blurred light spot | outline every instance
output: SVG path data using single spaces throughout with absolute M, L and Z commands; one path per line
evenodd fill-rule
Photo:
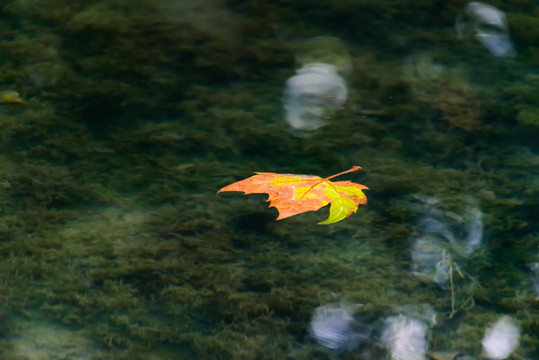
M 286 114 L 286 120 L 296 135 L 306 135 L 310 132 L 328 124 L 330 117 L 342 107 L 348 98 L 348 90 L 343 77 L 351 72 L 351 63 L 350 56 L 345 46 L 339 39 L 331 37 L 319 37 L 317 38 L 309 39 L 299 46 L 296 56 L 296 61 L 299 66 L 296 74 L 288 79 L 285 86 L 283 101 Z
M 400 315 L 387 318 L 384 324 L 384 329 L 381 336 L 382 342 L 391 355 L 391 360 L 422 360 L 426 359 L 425 354 L 428 348 L 427 337 L 428 326 L 424 322 Z
M 352 350 L 359 346 L 362 334 L 357 331 L 355 321 L 352 315 L 352 311 L 353 307 L 350 305 L 335 303 L 317 307 L 314 311 L 310 326 L 310 336 L 314 339 L 321 345 L 330 349 L 340 351 L 347 351 Z
M 519 346 L 519 337 L 520 335 L 518 326 L 515 321 L 508 316 L 504 316 L 492 326 L 488 328 L 482 341 L 483 356 L 489 359 L 505 359 Z
M 458 38 L 463 39 L 472 35 L 496 57 L 512 57 L 516 54 L 508 33 L 508 27 L 504 13 L 493 6 L 479 2 L 469 2 L 466 6 L 463 14 L 457 18 L 455 26 Z
M 347 98 L 347 89 L 343 78 L 337 73 L 335 68 L 331 65 L 319 63 L 306 65 L 297 71 L 297 74 L 288 79 L 285 90 L 284 99 L 284 105 L 286 112 L 286 119 L 288 123 L 293 129 L 307 131 L 315 130 L 328 124 L 328 120 L 331 115 L 341 108 Z
M 457 213 L 444 209 L 444 204 L 436 199 L 419 195 L 415 197 L 421 202 L 415 209 L 421 215 L 416 230 L 420 235 L 414 239 L 411 251 L 413 273 L 421 279 L 433 281 L 443 288 L 447 288 L 450 278 L 453 264 L 457 258 L 469 258 L 481 243 L 483 235 L 482 211 L 474 204 L 474 201 L 464 207 L 461 213 Z

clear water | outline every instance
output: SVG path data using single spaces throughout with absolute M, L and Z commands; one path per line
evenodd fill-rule
M 0 337 L 1 359 L 384 359 L 445 359 L 457 354 L 472 360 L 484 357 L 539 359 L 539 141 L 539 7 L 532 1 L 492 1 L 498 13 L 457 2 L 375 1 L 128 1 L 6 0 L 0 6 Z M 265 194 L 215 193 L 218 189 L 258 171 L 329 176 L 358 165 L 363 169 L 335 180 L 349 180 L 368 186 L 368 204 L 343 221 L 325 226 L 315 225 L 327 217 L 327 208 L 276 221 L 277 210 L 267 206 Z M 286 90 L 289 80 L 313 64 L 327 70 L 315 85 Z M 296 106 L 293 123 L 287 120 L 287 105 Z

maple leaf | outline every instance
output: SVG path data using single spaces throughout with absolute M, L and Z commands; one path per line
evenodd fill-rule
M 348 181 L 331 182 L 330 179 L 341 175 L 359 170 L 360 166 L 355 166 L 350 169 L 333 175 L 326 178 L 310 175 L 282 174 L 263 172 L 256 172 L 255 175 L 224 187 L 218 191 L 218 193 L 226 191 L 241 191 L 246 194 L 257 193 L 267 193 L 269 196 L 267 201 L 270 202 L 270 207 L 275 207 L 279 213 L 278 220 L 309 211 L 315 211 L 331 203 L 329 217 L 318 224 L 328 224 L 335 223 L 344 219 L 357 211 L 358 206 L 366 204 L 367 199 L 362 190 L 369 189 L 365 186 Z

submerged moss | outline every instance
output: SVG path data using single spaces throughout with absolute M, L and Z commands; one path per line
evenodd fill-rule
M 537 261 L 537 163 L 536 137 L 529 134 L 533 128 L 537 98 L 533 76 L 525 73 L 534 58 L 515 58 L 515 67 L 491 62 L 480 57 L 465 61 L 455 52 L 456 40 L 448 31 L 462 4 L 445 4 L 440 28 L 426 11 L 407 1 L 380 2 L 354 1 L 346 5 L 328 1 L 264 4 L 218 0 L 188 3 L 141 1 L 135 8 L 129 1 L 8 1 L 2 5 L 0 80 L 4 88 L 17 90 L 24 97 L 25 104 L 0 104 L 0 304 L 3 330 L 2 359 L 33 358 L 21 348 L 32 329 L 52 328 L 61 340 L 44 349 L 66 357 L 86 356 L 88 359 L 212 358 L 213 359 L 357 358 L 358 354 L 331 354 L 308 339 L 308 325 L 315 307 L 344 299 L 362 305 L 361 313 L 376 324 L 402 304 L 431 304 L 438 313 L 439 325 L 432 330 L 431 348 L 478 355 L 483 331 L 500 312 L 510 314 L 520 321 L 523 343 L 516 356 L 533 357 L 539 348 L 532 335 L 538 332 L 535 319 L 539 315 L 530 282 L 529 264 Z M 297 139 L 286 130 L 281 101 L 284 83 L 294 73 L 294 49 L 298 38 L 340 34 L 352 54 L 348 102 L 326 128 Z M 457 306 L 472 298 L 476 301 L 451 318 L 451 292 L 411 276 L 410 239 L 417 235 L 417 216 L 411 209 L 413 195 L 429 196 L 444 202 L 444 210 L 456 214 L 473 197 L 485 216 L 483 243 L 477 257 L 458 264 L 472 276 L 455 279 L 454 295 Z M 352 177 L 372 189 L 367 194 L 370 203 L 345 221 L 326 228 L 312 225 L 325 218 L 327 209 L 275 222 L 276 209 L 267 209 L 264 196 L 216 195 L 215 190 L 256 171 L 329 175 L 358 164 L 364 169 Z M 427 59 L 433 72 L 422 77 L 409 77 L 414 59 Z M 481 112 L 453 113 L 447 107 L 481 104 Z M 407 28 L 395 37 L 396 28 L 418 18 L 420 28 Z M 375 339 L 366 345 L 374 356 L 385 356 Z M 514 28 L 519 44 L 534 36 Z M 419 52 L 419 57 L 397 58 L 405 50 Z M 482 59 L 488 63 L 479 69 L 474 62 Z

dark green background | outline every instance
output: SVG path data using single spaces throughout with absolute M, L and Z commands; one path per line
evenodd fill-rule
M 504 313 L 518 320 L 523 337 L 514 359 L 533 359 L 539 355 L 539 309 L 529 264 L 539 261 L 538 207 L 539 193 L 539 7 L 533 0 L 490 1 L 506 13 L 517 56 L 505 61 L 495 58 L 475 40 L 458 41 L 453 25 L 465 1 L 219 1 L 140 0 L 92 1 L 6 0 L 0 6 L 0 88 L 19 91 L 25 104 L 0 104 L 0 351 L 4 359 L 236 359 L 359 359 L 360 354 L 329 354 L 308 339 L 308 325 L 314 308 L 337 300 L 363 304 L 362 315 L 375 319 L 394 314 L 398 305 L 431 304 L 438 314 L 438 324 L 432 330 L 430 350 L 460 352 L 479 357 L 484 329 Z M 415 194 L 437 197 L 458 214 L 469 201 L 476 201 L 483 214 L 484 236 L 477 256 L 458 264 L 478 282 L 457 278 L 455 292 L 457 306 L 473 295 L 475 306 L 448 319 L 451 308 L 450 292 L 410 276 L 410 239 L 416 235 L 417 214 L 409 208 Z M 281 99 L 286 79 L 295 74 L 295 52 L 301 41 L 316 36 L 337 36 L 348 48 L 352 61 L 348 101 L 327 126 L 305 138 L 293 137 L 285 123 Z M 346 220 L 329 226 L 314 225 L 327 217 L 327 208 L 276 222 L 277 210 L 267 208 L 264 195 L 214 194 L 220 187 L 262 171 L 328 176 L 360 164 L 364 170 L 343 177 L 367 185 L 368 205 Z M 447 120 L 454 114 L 469 127 Z

